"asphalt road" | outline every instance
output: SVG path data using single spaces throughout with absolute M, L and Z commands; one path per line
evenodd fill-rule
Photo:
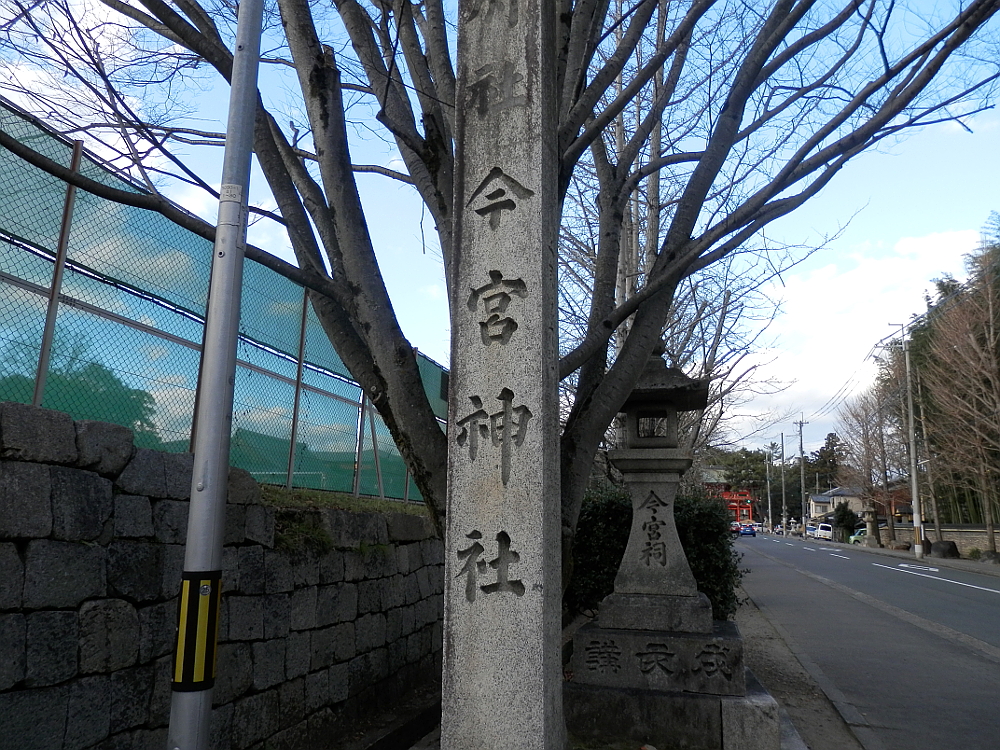
M 760 535 L 740 538 L 737 544 L 749 573 L 744 578 L 743 588 L 789 644 L 795 654 L 828 695 L 867 750 L 995 750 L 1000 747 L 1000 577 L 948 567 L 940 561 L 882 554 L 860 547 Z

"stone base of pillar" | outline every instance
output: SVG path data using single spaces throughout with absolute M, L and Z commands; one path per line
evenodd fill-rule
M 567 727 L 575 747 L 597 744 L 604 750 L 632 750 L 639 745 L 692 750 L 780 750 L 780 725 L 777 703 L 745 668 L 742 639 L 735 623 L 712 621 L 708 632 L 685 632 L 606 627 L 604 600 L 600 626 L 590 622 L 574 634 L 571 679 L 564 685 L 564 705 Z
M 657 631 L 681 631 L 689 633 L 713 633 L 713 624 L 711 604 L 705 594 L 698 592 L 695 596 L 612 593 L 601 602 L 598 619 L 601 628 L 640 629 Z
M 747 670 L 746 695 L 725 696 L 579 684 L 576 680 L 566 683 L 564 690 L 564 709 L 571 746 L 598 746 L 605 750 L 632 750 L 643 745 L 661 748 L 684 748 L 688 750 L 780 750 L 780 721 L 777 703 Z

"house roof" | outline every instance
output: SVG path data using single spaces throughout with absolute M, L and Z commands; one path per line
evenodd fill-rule
M 845 487 L 837 487 L 821 494 L 827 497 L 861 497 L 861 491 L 859 488 Z

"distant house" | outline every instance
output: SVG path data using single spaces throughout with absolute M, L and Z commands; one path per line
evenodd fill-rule
M 826 498 L 827 505 L 825 513 L 832 513 L 839 504 L 843 502 L 847 504 L 848 508 L 856 513 L 860 516 L 865 508 L 865 503 L 862 498 L 862 492 L 859 488 L 847 487 L 838 487 L 814 497 Z M 817 517 L 823 514 L 816 513 L 813 517 Z M 817 505 L 818 508 L 822 503 Z
M 821 518 L 827 516 L 832 510 L 831 498 L 824 494 L 811 494 L 809 497 L 809 514 L 810 518 Z

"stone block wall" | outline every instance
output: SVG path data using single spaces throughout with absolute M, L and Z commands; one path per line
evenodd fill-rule
M 166 454 L 133 447 L 131 431 L 115 425 L 73 420 L 65 414 L 8 402 L 0 405 L 0 743 L 23 750 L 163 750 L 169 717 L 170 683 L 192 464 L 191 454 Z M 224 555 L 223 593 L 212 746 L 221 750 L 316 747 L 366 713 L 387 707 L 411 689 L 436 684 L 440 674 L 443 551 L 427 520 L 414 515 L 313 511 L 307 520 L 332 543 L 325 553 L 276 547 L 276 528 L 284 518 L 282 510 L 261 504 L 259 488 L 245 471 L 231 470 Z

